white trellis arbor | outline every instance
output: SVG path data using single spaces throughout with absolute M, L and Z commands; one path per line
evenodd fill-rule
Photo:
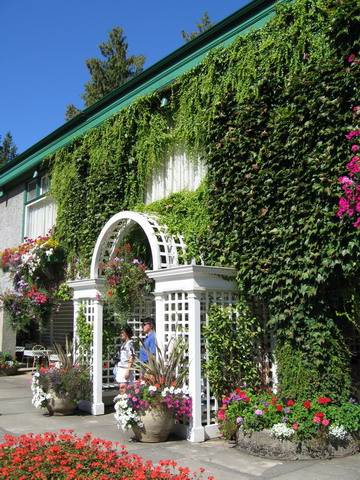
M 166 226 L 160 225 L 156 217 L 141 213 L 123 211 L 113 216 L 105 225 L 98 238 L 92 258 L 90 279 L 68 282 L 74 290 L 74 331 L 76 337 L 76 320 L 79 308 L 83 308 L 87 322 L 93 324 L 92 367 L 93 389 L 92 402 L 84 402 L 82 406 L 95 415 L 104 414 L 103 383 L 103 347 L 102 343 L 103 323 L 103 309 L 99 295 L 103 288 L 102 274 L 98 267 L 100 262 L 106 261 L 114 255 L 115 249 L 122 245 L 125 235 L 135 226 L 141 227 L 149 241 L 152 257 L 153 269 L 146 272 L 155 282 L 154 298 L 155 306 L 157 342 L 160 348 L 168 343 L 171 338 L 181 333 L 188 338 L 189 348 L 189 388 L 193 401 L 193 415 L 189 426 L 181 425 L 177 426 L 178 432 L 192 441 L 199 442 L 212 437 L 218 433 L 214 415 L 217 407 L 212 397 L 207 379 L 202 375 L 202 362 L 206 355 L 204 342 L 201 336 L 201 324 L 207 321 L 207 311 L 210 304 L 215 302 L 224 306 L 235 303 L 238 297 L 238 291 L 235 278 L 235 269 L 192 264 L 179 265 L 179 253 L 186 249 L 181 237 L 176 239 L 168 234 Z M 141 313 L 133 319 L 133 324 L 140 320 Z

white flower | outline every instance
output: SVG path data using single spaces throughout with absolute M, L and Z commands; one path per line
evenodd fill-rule
M 149 386 L 149 391 L 151 392 L 155 392 L 157 389 L 157 387 L 155 386 Z
M 331 425 L 329 428 L 329 436 L 342 440 L 344 440 L 348 432 L 345 429 L 343 425 Z
M 279 424 L 274 424 L 270 431 L 270 435 L 279 439 L 284 440 L 289 440 L 295 432 L 294 430 L 288 427 L 287 427 L 285 423 L 277 423 Z

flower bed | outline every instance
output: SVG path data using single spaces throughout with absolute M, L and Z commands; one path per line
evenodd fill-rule
M 178 467 L 176 461 L 164 460 L 155 465 L 150 461 L 143 462 L 139 456 L 133 454 L 129 455 L 124 446 L 97 438 L 93 439 L 89 433 L 80 438 L 70 430 L 61 430 L 59 434 L 47 433 L 36 436 L 30 433 L 17 438 L 10 435 L 5 435 L 5 442 L 0 443 L 0 469 L 1 477 L 5 480 L 17 480 L 33 479 L 48 480 L 56 478 L 58 480 L 67 479 L 86 480 L 111 480 L 122 479 L 135 480 L 140 478 L 144 480 L 160 478 L 166 480 L 200 480 L 205 469 L 200 468 L 200 473 L 191 473 L 189 468 Z M 214 477 L 206 477 L 210 480 L 214 480 Z
M 357 437 L 360 425 L 360 406 L 353 398 L 348 401 L 334 402 L 328 397 L 320 397 L 316 399 L 301 401 L 290 399 L 281 400 L 271 392 L 256 394 L 244 386 L 236 389 L 233 393 L 223 399 L 223 407 L 218 411 L 219 426 L 225 438 L 235 438 L 239 448 L 254 454 L 273 458 L 286 459 L 326 458 L 347 455 L 358 451 Z

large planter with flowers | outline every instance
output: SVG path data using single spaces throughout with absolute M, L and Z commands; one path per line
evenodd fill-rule
M 133 429 L 136 439 L 143 442 L 159 442 L 166 441 L 171 432 L 174 423 L 186 417 L 190 418 L 192 410 L 192 401 L 184 384 L 184 380 L 187 374 L 187 369 L 182 364 L 186 350 L 185 340 L 181 338 L 170 343 L 163 353 L 157 347 L 157 356 L 148 352 L 148 363 L 139 362 L 138 366 L 143 372 L 143 379 L 139 379 L 136 383 L 128 385 L 114 400 L 115 404 L 115 417 L 118 424 L 124 431 Z
M 59 358 L 59 366 L 50 366 L 50 368 L 42 368 L 38 371 L 34 373 L 31 387 L 33 394 L 32 404 L 38 408 L 47 408 L 50 414 L 59 413 L 65 415 L 72 414 L 80 400 L 89 398 L 91 391 L 92 384 L 89 374 L 89 368 L 85 366 L 80 366 L 75 364 L 72 354 L 72 347 L 71 343 L 67 342 L 65 351 L 57 345 L 54 346 Z
M 249 388 L 243 387 L 237 389 L 223 400 L 223 406 L 218 413 L 219 427 L 225 437 L 235 439 L 238 449 L 254 455 L 282 460 L 298 460 L 319 459 L 339 457 L 355 453 L 359 450 L 358 439 L 360 424 L 360 406 L 352 397 L 347 401 L 334 401 L 328 397 L 321 397 L 304 401 L 289 399 L 280 399 L 272 392 L 254 393 Z
M 175 413 L 173 408 L 169 408 L 164 404 L 160 404 L 145 410 L 140 416 L 140 422 L 142 426 L 137 425 L 131 426 L 135 436 L 138 441 L 150 443 L 163 442 L 167 440 L 175 423 Z
M 0 352 L 0 376 L 7 376 L 16 375 L 18 371 L 19 363 L 14 355 L 11 354 L 6 352 Z

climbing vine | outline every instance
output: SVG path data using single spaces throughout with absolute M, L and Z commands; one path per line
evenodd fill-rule
M 215 264 L 236 266 L 248 295 L 259 297 L 270 306 L 270 326 L 276 330 L 278 345 L 277 353 L 284 396 L 291 392 L 286 377 L 291 374 L 291 358 L 301 358 L 301 368 L 314 369 L 312 385 L 305 385 L 306 376 L 299 376 L 308 397 L 321 390 L 335 396 L 347 395 L 349 389 L 348 362 L 349 353 L 344 342 L 345 316 L 338 315 L 345 310 L 345 292 L 350 287 L 357 292 L 360 265 L 359 230 L 335 216 L 342 189 L 337 179 L 342 174 L 349 149 L 345 137 L 352 127 L 352 108 L 357 105 L 360 71 L 348 69 L 347 60 L 350 54 L 358 55 L 359 3 L 348 0 L 299 0 L 278 7 L 277 14 L 265 26 L 241 36 L 230 45 L 215 49 L 198 65 L 167 87 L 169 107 L 159 108 L 161 92 L 142 97 L 46 160 L 52 171 L 52 191 L 58 208 L 57 233 L 69 255 L 70 273 L 87 276 L 91 254 L 101 228 L 113 214 L 126 209 L 157 212 L 173 232 L 185 233 L 189 257 Z M 151 205 L 142 205 L 148 178 L 174 149 L 185 149 L 189 159 L 206 159 L 209 174 L 198 192 L 175 194 Z M 343 380 L 336 385 L 328 376 L 332 369 L 344 372 Z

